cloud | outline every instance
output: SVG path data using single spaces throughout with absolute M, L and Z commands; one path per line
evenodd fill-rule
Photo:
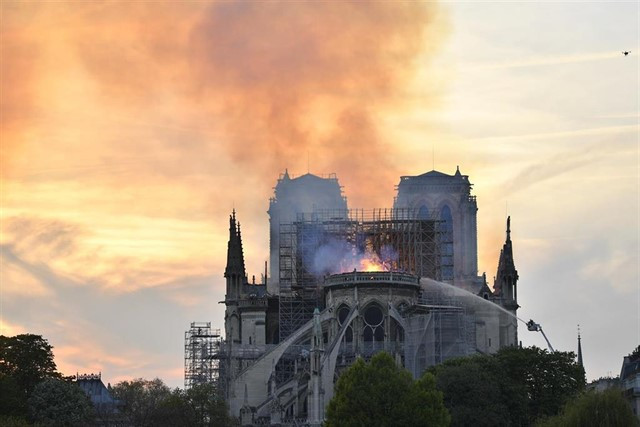
M 84 86 L 83 93 L 68 93 L 66 106 L 53 105 L 53 110 L 67 115 L 62 120 L 85 117 L 88 111 L 103 112 L 89 121 L 113 121 L 113 111 L 128 112 L 123 120 L 146 127 L 136 145 L 144 146 L 150 137 L 169 151 L 179 141 L 181 151 L 194 150 L 188 161 L 213 160 L 222 152 L 243 170 L 271 181 L 286 167 L 302 167 L 309 153 L 314 170 L 339 173 L 345 184 L 360 182 L 361 191 L 352 195 L 356 205 L 372 199 L 378 204 L 388 197 L 398 173 L 388 153 L 389 144 L 376 116 L 402 106 L 401 94 L 418 68 L 418 60 L 439 46 L 445 32 L 435 3 L 292 2 L 218 2 L 211 4 L 130 4 L 124 16 L 120 4 L 105 2 L 100 7 L 81 5 L 70 26 L 54 31 L 56 36 L 33 41 L 46 51 L 30 63 L 40 74 L 43 60 L 65 46 L 70 70 L 60 70 L 59 88 L 73 74 L 75 86 Z M 52 6 L 36 20 L 44 28 L 51 27 L 61 8 Z M 372 166 L 389 172 L 370 174 Z M 47 78 L 56 73 L 46 69 Z M 17 37 L 34 37 L 18 32 Z M 183 130 L 193 134 L 185 139 Z
M 580 276 L 584 279 L 589 280 L 596 280 L 600 283 L 604 284 L 610 289 L 615 290 L 623 294 L 632 294 L 638 291 L 638 287 L 637 278 L 639 277 L 638 270 L 638 252 L 637 248 L 613 249 L 600 254 L 592 259 L 586 261 L 580 272 Z
M 36 267 L 29 264 L 20 259 L 14 254 L 12 249 L 7 245 L 0 245 L 0 289 L 4 299 L 8 295 L 15 294 L 33 297 L 46 297 L 52 295 L 48 283 L 43 283 L 42 278 L 48 275 L 46 267 Z
M 203 257 L 199 257 L 200 245 L 209 245 L 211 237 L 207 237 L 198 242 L 197 237 L 205 235 L 196 223 L 142 219 L 135 221 L 130 218 L 123 223 L 108 224 L 94 223 L 91 231 L 76 223 L 39 217 L 20 216 L 5 218 L 3 224 L 2 262 L 7 268 L 2 271 L 3 289 L 9 292 L 28 292 L 34 295 L 45 296 L 52 289 L 69 286 L 93 286 L 104 291 L 115 292 L 132 292 L 140 288 L 169 286 L 179 280 L 199 278 L 209 274 L 211 266 Z
M 512 59 L 483 64 L 481 63 L 473 63 L 469 64 L 471 69 L 486 69 L 490 70 L 508 68 L 533 67 L 539 67 L 544 66 L 599 61 L 615 58 L 622 57 L 622 52 L 597 52 L 595 53 L 587 53 L 568 55 L 550 55 L 525 58 Z
M 559 139 L 573 138 L 583 136 L 593 136 L 614 135 L 624 133 L 637 133 L 639 129 L 637 125 L 623 125 L 619 126 L 612 126 L 593 128 L 579 129 L 575 129 L 564 131 L 507 135 L 493 136 L 486 136 L 479 138 L 474 138 L 469 141 L 475 142 L 490 141 L 494 142 L 516 140 L 536 140 Z M 628 116 L 611 116 L 614 117 L 623 117 L 628 118 Z
M 562 153 L 552 155 L 541 161 L 529 162 L 527 166 L 523 168 L 513 177 L 504 182 L 503 187 L 504 194 L 522 191 L 537 183 L 545 181 L 570 172 L 574 170 L 588 165 L 592 166 L 606 158 L 612 158 L 626 153 L 630 155 L 635 154 L 635 147 L 630 145 L 627 141 L 623 140 L 608 144 L 606 150 L 602 150 L 603 142 L 601 141 L 582 146 L 577 149 L 573 147 L 569 150 Z
M 26 329 L 20 325 L 8 322 L 0 317 L 0 335 L 9 336 L 14 336 L 20 334 L 27 333 Z

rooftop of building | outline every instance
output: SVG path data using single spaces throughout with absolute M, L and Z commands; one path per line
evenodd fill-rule
M 435 185 L 444 184 L 448 185 L 455 184 L 463 184 L 471 186 L 472 184 L 469 182 L 468 175 L 461 174 L 458 166 L 453 176 L 439 171 L 434 170 L 415 176 L 401 176 L 399 185 L 414 184 L 420 184 Z
M 308 172 L 305 174 L 298 176 L 290 175 L 287 168 L 284 173 L 279 176 L 276 187 L 282 185 L 297 184 L 301 185 L 306 184 L 312 184 L 317 183 L 321 185 L 339 185 L 337 176 L 335 173 L 316 175 Z
M 623 364 L 620 375 L 620 379 L 623 381 L 628 378 L 636 374 L 640 374 L 640 345 L 635 351 L 628 356 L 624 357 Z
M 275 197 L 270 200 L 271 206 L 278 204 L 294 204 L 298 212 L 308 211 L 312 211 L 316 205 L 322 206 L 333 209 L 347 209 L 347 202 L 335 173 L 321 176 L 309 173 L 296 177 L 292 177 L 286 169 L 284 173 L 280 176 L 275 187 Z

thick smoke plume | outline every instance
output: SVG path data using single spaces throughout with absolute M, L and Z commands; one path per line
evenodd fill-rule
M 354 205 L 375 203 L 388 204 L 389 192 L 382 199 L 372 200 L 370 196 L 381 196 L 380 188 L 391 190 L 399 175 L 392 161 L 391 142 L 379 130 L 379 120 L 385 109 L 397 106 L 408 81 L 415 70 L 417 57 L 425 47 L 426 33 L 435 12 L 433 3 L 411 2 L 220 2 L 211 7 L 192 35 L 192 54 L 197 64 L 197 80 L 208 95 L 224 100 L 224 121 L 228 142 L 227 147 L 236 162 L 248 166 L 259 166 L 272 177 L 275 168 L 281 170 L 287 166 L 304 170 L 308 154 L 314 170 L 337 172 L 347 188 L 359 188 Z
M 436 6 L 434 2 L 276 1 L 228 1 L 211 3 L 143 2 L 108 2 L 80 4 L 72 10 L 56 3 L 38 8 L 28 5 L 6 6 L 3 54 L 6 92 L 3 101 L 5 130 L 28 123 L 17 121 L 28 109 L 59 114 L 54 118 L 103 127 L 105 118 L 113 121 L 100 133 L 114 136 L 112 142 L 125 144 L 137 153 L 167 147 L 190 159 L 189 167 L 213 170 L 221 152 L 248 174 L 270 184 L 286 168 L 302 174 L 308 167 L 315 173 L 336 172 L 347 189 L 353 206 L 387 206 L 400 174 L 393 161 L 394 151 L 400 150 L 397 133 L 386 132 L 383 125 L 387 112 L 399 113 L 412 78 L 432 50 L 438 46 L 442 27 L 436 23 Z M 158 132 L 122 142 L 117 129 L 123 125 L 156 126 Z M 11 143 L 19 143 L 17 135 Z

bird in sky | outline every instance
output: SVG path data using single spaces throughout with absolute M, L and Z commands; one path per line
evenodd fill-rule
M 622 53 L 626 56 L 628 56 L 629 55 L 631 51 L 622 51 Z

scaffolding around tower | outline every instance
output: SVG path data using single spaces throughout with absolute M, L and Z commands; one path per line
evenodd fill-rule
M 345 257 L 361 254 L 373 254 L 384 263 L 385 269 L 438 280 L 442 280 L 442 271 L 453 270 L 453 258 L 450 253 L 452 245 L 452 235 L 449 231 L 446 223 L 437 216 L 425 217 L 413 209 L 334 210 L 317 210 L 311 213 L 298 213 L 295 221 L 279 224 L 279 340 L 283 341 L 311 319 L 315 308 L 324 309 L 324 299 L 322 287 L 326 275 L 346 272 L 344 264 L 328 271 L 320 271 L 316 263 L 318 254 L 325 253 L 334 254 L 343 250 Z M 295 364 L 293 360 L 301 350 L 283 356 L 276 367 L 277 378 L 285 382 L 293 376 Z M 437 314 L 436 318 L 448 320 L 451 316 Z
M 185 388 L 188 389 L 195 385 L 209 383 L 217 386 L 220 378 L 221 337 L 219 329 L 211 329 L 211 322 L 192 322 L 189 329 L 185 333 L 185 363 L 184 380 Z
M 371 210 L 318 210 L 311 213 L 299 213 L 294 222 L 279 224 L 279 275 L 280 293 L 316 287 L 322 276 L 313 270 L 314 257 L 318 250 L 329 243 L 338 241 L 352 247 L 354 251 L 375 253 L 384 259 L 384 250 L 393 252 L 393 256 L 389 260 L 388 270 L 401 271 L 436 280 L 442 280 L 442 270 L 453 268 L 453 260 L 448 252 L 453 236 L 448 230 L 444 221 L 436 216 L 425 218 L 420 216 L 420 212 L 410 209 L 375 209 Z

